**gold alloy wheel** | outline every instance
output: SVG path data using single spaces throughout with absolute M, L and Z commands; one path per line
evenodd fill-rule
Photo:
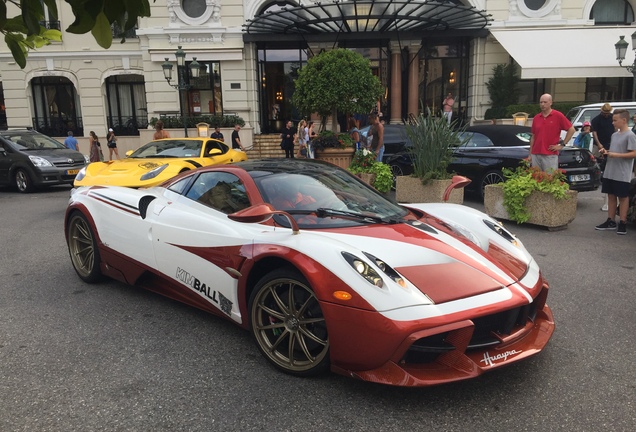
M 302 276 L 291 273 L 289 277 L 282 277 L 259 283 L 251 304 L 251 315 L 252 331 L 260 349 L 269 361 L 286 372 L 296 375 L 314 375 L 327 369 L 329 345 L 326 323 L 318 301 L 312 290 L 300 280 Z
M 93 282 L 99 277 L 99 257 L 93 233 L 85 217 L 79 213 L 75 213 L 70 219 L 68 231 L 68 247 L 72 263 L 78 275 L 84 280 L 88 282 Z

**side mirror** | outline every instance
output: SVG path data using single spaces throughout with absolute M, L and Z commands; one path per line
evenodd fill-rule
M 443 195 L 443 202 L 447 202 L 451 193 L 453 189 L 458 188 L 462 188 L 469 184 L 471 180 L 464 176 L 454 175 L 452 179 L 451 185 L 448 186 Z
M 133 152 L 133 150 L 128 150 L 125 154 L 126 157 L 129 157 Z
M 217 148 L 214 148 L 209 151 L 208 156 L 222 155 L 222 151 L 221 150 Z
M 4 156 L 8 155 L 7 154 L 6 150 L 2 147 L 0 147 L 0 154 Z
M 582 126 L 583 123 L 581 122 L 577 122 L 573 123 L 573 125 L 576 130 L 579 130 Z
M 293 231 L 294 236 L 299 233 L 299 228 L 295 219 L 287 212 L 275 210 L 270 204 L 263 203 L 265 204 L 258 204 L 228 215 L 228 218 L 234 221 L 245 223 L 258 223 L 268 221 L 274 214 L 281 214 L 287 218 Z

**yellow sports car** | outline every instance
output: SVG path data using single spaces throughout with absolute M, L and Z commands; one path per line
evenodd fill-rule
M 141 147 L 123 159 L 104 162 L 94 162 L 80 170 L 74 181 L 74 186 L 109 185 L 132 187 L 136 188 L 156 186 L 182 172 L 205 166 L 230 163 L 247 160 L 247 155 L 243 152 L 231 149 L 223 142 L 208 138 L 195 137 L 193 138 L 169 138 L 153 141 Z

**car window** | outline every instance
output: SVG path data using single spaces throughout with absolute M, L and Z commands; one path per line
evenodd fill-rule
M 527 132 L 523 132 L 521 133 L 516 134 L 517 138 L 522 141 L 525 142 L 529 143 L 533 134 Z
M 480 133 L 474 132 L 467 132 L 461 135 L 463 140 L 465 140 L 465 147 L 493 147 L 494 143 L 486 136 Z
M 580 108 L 572 108 L 567 112 L 566 117 L 570 122 L 574 122 L 580 110 Z
M 53 149 L 65 149 L 65 146 L 57 141 L 45 135 L 31 132 L 26 132 L 24 133 L 13 133 L 4 135 L 5 139 L 9 140 L 15 144 L 19 150 L 29 149 L 27 150 Z
M 241 210 L 250 206 L 250 202 L 244 186 L 238 177 L 229 173 L 214 171 L 216 172 L 206 172 L 199 175 L 185 196 L 221 212 L 228 214 Z
M 225 144 L 218 141 L 213 140 L 209 140 L 206 144 L 204 155 L 204 157 L 208 157 L 211 150 L 215 149 L 219 149 L 222 153 L 220 154 L 224 154 L 229 151 L 229 147 Z
M 196 140 L 177 139 L 173 140 L 164 140 L 151 142 L 141 147 L 131 154 L 129 157 L 134 158 L 170 157 L 200 157 L 203 144 L 203 140 Z

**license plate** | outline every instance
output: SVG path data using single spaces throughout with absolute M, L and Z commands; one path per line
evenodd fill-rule
M 588 174 L 584 174 L 580 175 L 571 175 L 570 177 L 570 181 L 574 182 L 585 181 L 589 181 L 590 179 L 590 175 Z
M 77 175 L 79 171 L 79 169 L 76 169 L 72 170 L 67 170 L 67 175 Z

